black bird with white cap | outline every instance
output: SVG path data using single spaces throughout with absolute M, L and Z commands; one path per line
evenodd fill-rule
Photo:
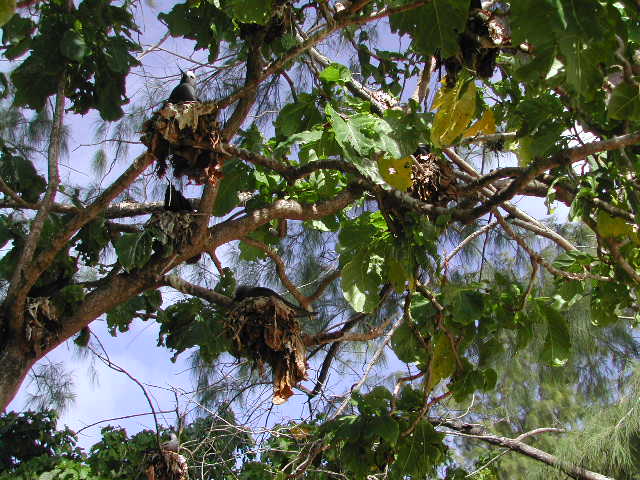
M 196 81 L 196 77 L 193 71 L 188 70 L 188 71 L 182 73 L 180 84 L 174 88 L 169 97 L 167 102 L 176 104 L 195 101 L 199 101 L 195 91 Z

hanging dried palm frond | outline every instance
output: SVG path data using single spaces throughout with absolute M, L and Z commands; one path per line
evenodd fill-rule
M 237 303 L 227 316 L 225 328 L 234 345 L 234 356 L 250 358 L 262 374 L 265 364 L 270 366 L 273 372 L 274 390 L 273 404 L 283 404 L 293 393 L 292 388 L 307 377 L 306 351 L 299 323 L 296 319 L 297 311 L 276 297 L 249 297 Z
M 157 158 L 157 173 L 161 177 L 165 174 L 168 167 L 167 160 L 170 162 L 176 177 L 186 176 L 193 182 L 197 184 L 209 183 L 214 185 L 221 178 L 224 156 L 215 150 L 221 142 L 220 126 L 216 119 L 217 113 L 212 104 L 202 103 L 185 103 L 183 104 L 169 104 L 154 114 L 143 126 L 143 136 L 141 140 Z

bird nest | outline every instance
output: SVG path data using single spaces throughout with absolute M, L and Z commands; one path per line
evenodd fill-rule
M 453 170 L 449 164 L 441 157 L 435 154 L 430 153 L 416 155 L 416 160 L 412 167 L 412 175 L 413 179 L 412 186 L 409 190 L 410 195 L 419 200 L 427 203 L 438 204 L 445 204 L 449 201 L 457 197 L 457 191 L 456 178 Z
M 185 457 L 175 452 L 164 450 L 154 450 L 153 452 L 146 455 L 144 463 L 144 472 L 148 480 L 188 480 L 188 465 Z
M 225 156 L 217 151 L 221 142 L 220 126 L 216 119 L 217 111 L 212 104 L 191 102 L 179 104 L 168 104 L 144 123 L 141 141 L 157 159 L 157 172 L 160 177 L 164 176 L 170 163 L 176 177 L 187 176 L 192 183 L 199 184 L 209 183 L 214 185 L 222 176 L 222 169 Z
M 265 363 L 271 367 L 273 374 L 274 389 L 273 404 L 283 404 L 293 393 L 292 388 L 307 377 L 306 351 L 299 323 L 295 317 L 297 311 L 275 297 L 250 297 L 236 303 L 227 316 L 225 327 L 228 337 L 232 340 L 233 346 L 231 353 L 237 357 L 245 357 L 251 359 L 263 375 Z
M 188 247 L 191 243 L 196 218 L 194 214 L 168 211 L 153 214 L 146 225 L 154 230 L 154 238 L 160 242 L 164 247 L 168 247 L 167 255 L 171 254 L 177 251 L 181 251 Z

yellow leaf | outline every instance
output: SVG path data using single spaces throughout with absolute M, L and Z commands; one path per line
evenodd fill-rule
M 310 427 L 306 425 L 302 424 L 298 425 L 296 425 L 292 427 L 291 426 L 290 432 L 293 437 L 297 440 L 302 440 L 309 436 L 310 435 L 312 431 Z
M 496 132 L 495 118 L 492 110 L 488 109 L 484 111 L 484 112 L 481 118 L 473 125 L 467 129 L 463 135 L 463 137 L 472 137 L 482 133 L 483 134 L 492 134 Z
M 396 159 L 385 156 L 378 158 L 378 167 L 381 175 L 386 182 L 393 187 L 399 190 L 404 191 L 408 190 L 412 184 L 412 164 L 413 160 L 410 156 L 402 158 Z
M 430 364 L 432 365 L 428 388 L 431 390 L 442 380 L 447 378 L 454 374 L 456 369 L 456 361 L 455 354 L 452 348 L 450 340 L 446 334 L 441 333 L 436 340 L 433 352 L 433 357 Z
M 476 86 L 472 79 L 471 80 L 460 78 L 454 87 L 449 89 L 442 87 L 435 99 L 433 107 L 438 109 L 433 122 L 431 134 L 432 143 L 437 147 L 447 146 L 463 133 L 466 128 L 473 117 L 476 109 Z
M 628 224 L 625 220 L 619 217 L 614 217 L 605 211 L 600 209 L 597 216 L 597 226 L 600 234 L 605 237 L 618 237 L 630 235 L 633 231 L 632 226 Z

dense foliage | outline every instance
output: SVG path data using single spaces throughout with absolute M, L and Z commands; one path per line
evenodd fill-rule
M 14 68 L 3 80 L 3 116 L 14 131 L 3 131 L 0 144 L 0 244 L 7 249 L 0 262 L 4 292 L 0 320 L 0 398 L 6 407 L 34 363 L 70 337 L 89 349 L 90 322 L 104 315 L 113 335 L 127 330 L 135 318 L 159 323 L 159 343 L 176 355 L 195 348 L 206 365 L 242 351 L 228 319 L 240 270 L 220 248 L 236 247 L 241 263 L 269 266 L 295 303 L 322 314 L 300 318 L 300 331 L 283 333 L 288 349 L 305 352 L 318 371 L 315 385 L 297 384 L 316 410 L 267 437 L 263 453 L 245 464 L 244 478 L 271 478 L 272 473 L 323 478 L 464 476 L 462 468 L 484 463 L 481 456 L 458 462 L 445 434 L 456 433 L 515 451 L 580 479 L 619 474 L 621 466 L 580 459 L 570 462 L 524 443 L 524 437 L 508 438 L 489 431 L 490 426 L 459 419 L 446 408 L 484 397 L 487 407 L 512 393 L 495 389 L 508 384 L 510 356 L 522 370 L 572 372 L 586 350 L 617 328 L 627 332 L 637 324 L 640 277 L 640 7 L 631 0 L 520 0 L 509 3 L 468 0 L 356 0 L 349 2 L 268 0 L 199 0 L 176 4 L 156 16 L 162 33 L 146 46 L 141 17 L 146 6 L 133 1 L 25 1 L 1 14 L 3 54 Z M 62 181 L 66 115 L 93 112 L 114 123 L 115 142 L 140 142 L 141 154 L 127 163 L 108 187 Z M 193 56 L 177 55 L 197 72 L 201 103 L 170 106 L 151 94 L 159 79 L 147 75 L 145 88 L 131 88 L 170 35 Z M 332 402 L 323 390 L 340 346 L 372 341 L 375 349 L 361 375 Z M 176 212 L 148 199 L 148 180 L 204 184 L 197 197 Z M 50 111 L 45 168 L 39 166 L 28 138 L 15 135 L 22 123 L 8 113 L 20 111 L 28 124 Z M 549 211 L 564 203 L 574 229 L 533 217 L 524 210 L 544 202 Z M 404 373 L 387 371 L 388 383 L 367 378 L 383 352 L 392 350 Z M 612 361 L 621 383 L 638 348 L 623 334 L 624 359 Z M 55 440 L 82 471 L 111 449 L 94 449 L 88 461 L 78 460 L 72 442 Z M 552 425 L 521 423 L 522 428 L 581 428 L 580 420 L 555 418 Z M 576 311 L 587 312 L 589 335 L 576 335 Z M 180 265 L 198 263 L 199 281 L 186 281 Z M 162 300 L 171 289 L 186 296 L 170 305 Z M 621 386 L 602 401 L 613 405 L 625 391 Z M 27 464 L 12 453 L 5 469 Z M 255 334 L 276 351 L 275 339 Z M 542 404 L 543 386 L 531 400 Z M 263 368 L 258 351 L 251 360 Z

